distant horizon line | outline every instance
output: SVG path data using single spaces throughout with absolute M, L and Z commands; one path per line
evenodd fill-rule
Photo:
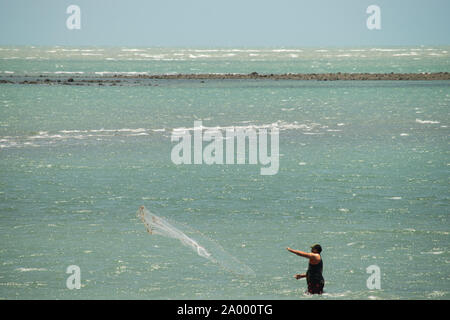
M 327 46 L 321 45 L 288 46 L 247 46 L 242 45 L 234 46 L 230 46 L 226 45 L 222 46 L 206 46 L 202 45 L 194 46 L 185 46 L 163 45 L 100 45 L 88 44 L 82 45 L 56 44 L 52 45 L 46 44 L 0 44 L 0 47 L 76 47 L 93 47 L 116 48 L 145 48 L 150 49 L 154 48 L 169 49 L 189 49 L 193 48 L 204 49 L 239 49 L 243 48 L 248 49 L 305 49 L 328 48 L 376 48 L 380 47 L 385 48 L 400 48 L 423 47 L 450 47 L 450 44 L 419 44 L 411 45 L 413 44 L 403 45 L 399 44 L 393 45 L 341 45 L 343 46 L 335 45 L 331 45 Z

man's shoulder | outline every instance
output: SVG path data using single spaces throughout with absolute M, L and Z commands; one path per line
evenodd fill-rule
M 316 264 L 322 261 L 321 255 L 319 254 L 312 253 L 311 256 L 310 260 L 311 260 L 316 263 L 313 264 Z

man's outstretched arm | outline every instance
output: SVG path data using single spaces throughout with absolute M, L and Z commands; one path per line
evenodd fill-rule
M 296 250 L 292 249 L 288 247 L 287 249 L 288 251 L 300 256 L 310 259 L 314 260 L 318 260 L 318 254 L 314 253 L 302 252 L 304 251 Z

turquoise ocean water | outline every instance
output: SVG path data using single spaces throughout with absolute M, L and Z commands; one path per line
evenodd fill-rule
M 0 299 L 450 299 L 449 230 L 449 127 L 450 81 L 354 81 L 192 80 L 152 80 L 152 86 L 130 85 L 120 86 L 0 85 Z M 273 49 L 178 49 L 31 47 L 1 47 L 0 52 L 0 77 L 13 75 L 88 76 L 111 74 L 213 73 L 426 72 L 450 71 L 450 47 Z M 261 165 L 175 165 L 169 156 L 174 145 L 170 138 L 174 128 L 192 128 L 195 120 L 201 120 L 206 127 L 279 127 L 280 163 L 277 175 L 260 176 Z M 234 274 L 200 256 L 176 240 L 147 234 L 135 211 L 144 204 L 150 211 L 201 232 L 255 272 L 256 276 Z M 306 282 L 292 278 L 294 274 L 306 271 L 307 260 L 288 253 L 286 246 L 306 251 L 313 242 L 323 246 L 325 293 L 322 297 L 305 295 Z M 68 290 L 66 267 L 77 264 L 81 271 L 81 289 Z M 373 264 L 381 269 L 381 289 L 368 289 L 366 269 Z

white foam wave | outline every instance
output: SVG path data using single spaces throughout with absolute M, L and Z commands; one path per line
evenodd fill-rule
M 55 74 L 84 74 L 84 72 L 82 71 L 57 71 L 53 72 Z M 52 72 L 42 72 L 45 73 L 52 73 Z
M 444 251 L 430 251 L 428 252 L 421 252 L 421 254 L 426 254 L 439 255 L 444 253 Z
M 278 52 L 276 53 L 287 52 L 285 53 L 294 52 L 303 52 L 303 50 L 299 49 L 273 49 L 272 52 Z
M 280 130 L 294 130 L 299 129 L 308 131 L 318 127 L 320 125 L 316 123 L 306 124 L 300 124 L 296 121 L 289 123 L 281 121 L 278 121 L 273 123 L 267 124 L 258 124 L 260 125 L 252 124 L 247 125 L 225 126 L 221 126 L 209 127 L 205 126 L 193 127 L 180 127 L 171 129 L 174 131 L 183 131 L 206 130 L 219 130 L 223 131 L 228 130 L 239 130 L 256 129 L 254 130 L 262 129 L 266 129 L 277 128 Z
M 323 134 L 329 132 L 342 131 L 337 129 L 331 129 L 327 126 L 323 126 L 318 123 L 299 123 L 295 121 L 291 123 L 279 120 L 278 122 L 263 124 L 252 124 L 253 121 L 243 121 L 237 125 L 207 127 L 209 126 L 189 127 L 161 128 L 130 128 L 108 129 L 104 128 L 96 129 L 65 129 L 53 132 L 43 131 L 28 135 L 22 136 L 0 136 L 0 149 L 15 147 L 19 148 L 24 147 L 37 147 L 54 143 L 58 141 L 70 141 L 91 139 L 99 141 L 116 137 L 143 137 L 162 133 L 164 137 L 168 137 L 165 132 L 195 131 L 198 130 L 212 130 L 225 132 L 227 130 L 262 130 L 260 129 L 272 130 L 276 127 L 279 131 L 288 130 L 299 130 L 304 134 L 316 135 L 317 134 Z
M 425 124 L 438 124 L 441 122 L 437 121 L 427 120 L 416 119 L 416 123 Z
M 26 268 L 20 267 L 22 268 L 17 268 L 14 270 L 22 272 L 39 271 L 48 271 L 47 269 L 43 268 Z
M 387 52 L 393 52 L 402 51 L 406 51 L 406 49 L 396 49 L 380 48 L 373 48 L 369 51 Z
M 416 56 L 419 54 L 416 52 L 411 52 L 409 53 L 402 53 L 394 54 L 391 56 Z
M 142 49 L 131 48 L 129 49 L 123 49 L 120 51 L 125 52 L 142 52 L 146 51 Z
M 128 72 L 110 71 L 99 71 L 93 73 L 101 76 L 108 75 L 116 75 L 114 74 L 121 75 L 146 75 L 149 73 L 147 72 L 140 72 L 134 71 Z

